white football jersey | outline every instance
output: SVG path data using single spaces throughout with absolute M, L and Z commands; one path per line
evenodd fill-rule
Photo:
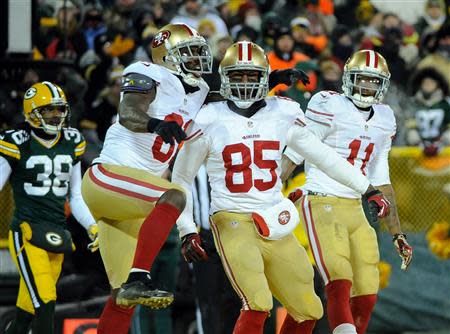
M 170 162 L 177 150 L 176 144 L 172 145 L 164 143 L 161 137 L 153 133 L 137 133 L 129 130 L 120 124 L 118 118 L 115 123 L 108 129 L 101 154 L 94 162 L 126 166 L 146 170 L 157 176 L 162 175 L 167 169 Z M 169 121 L 175 121 L 184 127 L 194 118 L 201 107 L 209 91 L 208 85 L 201 79 L 198 91 L 186 94 L 183 86 L 178 78 L 162 66 L 144 62 L 136 62 L 125 69 L 123 74 L 138 73 L 149 77 L 155 81 L 157 86 L 155 99 L 148 108 L 147 114 L 151 117 Z
M 270 97 L 266 99 L 266 105 L 250 118 L 242 116 L 234 112 L 227 106 L 227 102 L 221 102 L 211 103 L 202 108 L 194 121 L 202 130 L 208 146 L 208 155 L 206 159 L 206 167 L 211 187 L 211 213 L 223 210 L 231 212 L 252 212 L 258 209 L 266 208 L 280 202 L 283 198 L 281 191 L 282 183 L 280 179 L 282 152 L 286 144 L 288 130 L 295 122 L 297 118 L 304 123 L 304 115 L 297 102 L 277 97 Z
M 324 91 L 316 94 L 310 101 L 305 113 L 307 126 L 313 133 L 318 133 L 312 129 L 322 124 L 322 128 L 326 127 L 325 132 L 321 131 L 319 135 L 324 143 L 336 150 L 338 154 L 344 158 L 360 170 L 362 174 L 366 175 L 374 186 L 390 184 L 388 161 L 388 155 L 391 148 L 392 139 L 396 131 L 396 123 L 393 111 L 387 104 L 377 104 L 372 106 L 373 114 L 367 121 L 361 111 L 357 109 L 351 101 L 343 95 L 328 91 Z M 339 183 L 328 176 L 313 164 L 306 161 L 305 168 L 307 181 L 303 189 L 315 192 L 325 193 L 335 196 L 349 198 L 359 198 L 360 194 L 348 187 Z

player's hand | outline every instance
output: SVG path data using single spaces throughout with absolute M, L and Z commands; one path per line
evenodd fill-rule
M 150 132 L 158 134 L 162 138 L 165 143 L 174 144 L 174 139 L 179 143 L 184 140 L 187 136 L 179 124 L 174 121 L 164 121 L 154 118 L 152 118 L 148 123 L 147 127 Z
M 295 69 L 286 69 L 284 70 L 276 70 L 272 71 L 269 75 L 269 89 L 273 88 L 279 84 L 284 84 L 290 86 L 294 84 L 299 80 L 305 85 L 309 84 L 310 80 L 307 74 L 303 71 Z
M 386 217 L 389 213 L 390 209 L 390 204 L 389 202 L 383 194 L 382 192 L 376 189 L 374 189 L 366 192 L 364 195 L 366 198 L 368 203 L 369 209 L 374 211 L 377 212 L 377 216 L 380 218 Z
M 92 252 L 93 252 L 97 251 L 99 247 L 98 232 L 98 226 L 97 224 L 93 224 L 87 229 L 88 235 L 92 242 L 88 244 L 87 248 Z
M 408 267 L 412 259 L 413 252 L 413 248 L 408 244 L 407 239 L 405 234 L 401 233 L 399 234 L 395 234 L 393 238 L 393 242 L 396 249 L 399 255 L 402 259 L 402 263 L 401 268 L 402 270 L 406 270 Z
M 298 200 L 303 196 L 303 191 L 299 188 L 289 194 L 288 197 L 288 199 L 292 201 L 294 203 Z
M 191 233 L 186 235 L 182 238 L 182 242 L 181 251 L 184 258 L 188 263 L 200 261 L 204 261 L 208 260 L 208 256 L 206 252 L 202 246 L 202 241 L 198 233 Z

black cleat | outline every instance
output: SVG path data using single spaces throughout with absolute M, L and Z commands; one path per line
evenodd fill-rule
M 151 279 L 147 278 L 145 282 L 141 280 L 135 280 L 122 284 L 116 298 L 116 303 L 121 306 L 126 307 L 132 307 L 139 304 L 155 309 L 160 309 L 168 307 L 173 302 L 174 298 L 173 294 L 165 291 L 159 290 L 153 286 Z

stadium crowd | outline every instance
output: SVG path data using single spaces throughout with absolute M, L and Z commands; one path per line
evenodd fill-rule
M 87 141 L 87 151 L 83 158 L 83 167 L 87 168 L 100 151 L 107 129 L 115 120 L 119 103 L 122 71 L 125 67 L 137 60 L 151 62 L 150 47 L 153 37 L 159 28 L 169 23 L 185 23 L 197 29 L 210 43 L 214 57 L 212 74 L 204 76 L 212 91 L 220 89 L 220 78 L 216 72 L 228 46 L 237 41 L 253 41 L 265 49 L 272 70 L 294 68 L 305 71 L 310 76 L 310 83 L 305 85 L 300 82 L 290 87 L 278 85 L 270 93 L 289 97 L 300 103 L 304 110 L 315 91 L 330 90 L 341 92 L 343 67 L 346 59 L 359 49 L 373 49 L 385 57 L 392 75 L 390 87 L 384 101 L 392 107 L 396 115 L 398 127 L 395 145 L 422 146 L 426 155 L 437 155 L 442 147 L 450 144 L 450 0 L 425 0 L 422 14 L 408 21 L 398 15 L 395 8 L 379 7 L 369 0 L 286 0 L 282 1 L 260 0 L 205 1 L 201 0 L 37 0 L 37 26 L 33 33 L 33 61 L 42 62 L 55 61 L 57 70 L 50 70 L 45 66 L 33 66 L 22 72 L 15 85 L 0 83 L 0 129 L 10 129 L 23 121 L 21 109 L 24 93 L 33 84 L 43 80 L 50 80 L 62 87 L 67 96 L 71 111 L 70 126 L 80 129 Z M 177 234 L 175 230 L 158 260 L 161 278 L 172 291 L 177 284 L 174 273 L 180 269 L 182 277 L 190 270 L 184 262 L 182 268 L 178 268 L 179 250 Z M 424 119 L 419 112 L 425 109 L 433 109 L 438 105 L 446 111 L 445 117 L 434 130 L 434 120 Z M 223 304 L 236 305 L 239 313 L 239 300 L 234 296 L 225 296 Z M 155 326 L 162 328 L 159 333 L 166 333 L 166 318 L 160 317 Z M 196 294 L 202 294 L 201 284 L 197 284 Z M 202 267 L 194 269 L 201 277 Z M 146 318 L 139 310 L 139 319 Z M 203 296 L 210 301 L 213 296 Z

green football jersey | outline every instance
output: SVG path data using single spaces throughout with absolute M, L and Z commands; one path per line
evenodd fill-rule
M 27 221 L 36 223 L 66 225 L 65 204 L 69 194 L 69 183 L 73 166 L 77 163 L 80 157 L 85 151 L 86 143 L 82 135 L 77 129 L 69 128 L 64 128 L 58 136 L 57 140 L 50 147 L 46 147 L 39 138 L 25 130 L 9 130 L 0 134 L 0 155 L 7 160 L 12 170 L 9 180 L 13 190 L 15 205 L 15 209 L 11 228 L 16 231 L 21 221 Z
M 434 140 L 440 137 L 445 130 L 450 126 L 450 99 L 445 99 L 429 107 L 418 103 L 416 104 L 415 117 L 417 128 L 419 132 L 421 138 L 425 140 Z

